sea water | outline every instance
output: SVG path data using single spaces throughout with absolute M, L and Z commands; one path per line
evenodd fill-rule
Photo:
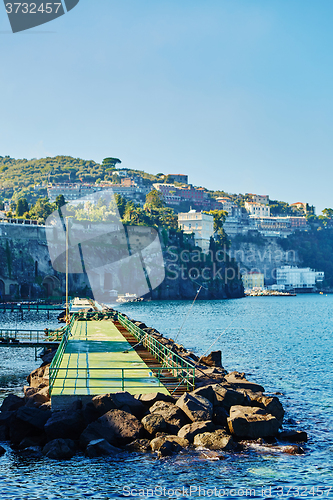
M 186 451 L 173 457 L 158 460 L 154 454 L 125 453 L 113 458 L 88 459 L 82 454 L 66 461 L 26 457 L 12 450 L 7 443 L 1 443 L 8 451 L 0 460 L 0 500 L 27 499 L 36 499 L 187 498 L 333 498 L 333 322 L 332 318 L 333 296 L 306 294 L 295 297 L 252 297 L 222 301 L 197 301 L 190 311 L 191 302 L 185 301 L 146 302 L 125 304 L 118 308 L 134 319 L 140 320 L 200 355 L 219 348 L 222 352 L 224 367 L 229 371 L 238 370 L 246 373 L 247 378 L 263 385 L 268 393 L 283 393 L 279 397 L 286 411 L 284 427 L 305 430 L 309 436 L 304 455 L 289 455 L 261 449 L 249 449 L 239 453 L 226 453 L 223 461 L 208 461 L 198 454 Z M 35 361 L 33 349 L 14 349 L 0 347 L 0 397 L 9 392 L 21 393 L 27 373 L 40 364 Z M 23 321 L 19 314 L 7 312 L 0 317 L 1 327 L 41 328 L 57 326 L 55 313 L 47 321 L 46 312 L 25 312 Z

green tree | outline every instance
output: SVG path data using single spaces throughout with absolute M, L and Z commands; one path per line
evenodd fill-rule
M 39 198 L 33 207 L 32 206 L 29 212 L 29 214 L 31 219 L 36 219 L 40 220 L 44 222 L 51 213 L 56 209 L 56 205 L 54 204 L 49 203 L 48 198 L 46 197 L 44 198 Z
M 58 209 L 65 205 L 66 203 L 66 201 L 63 195 L 62 194 L 58 194 L 56 198 L 55 203 Z
M 325 208 L 322 212 L 324 215 L 325 216 L 330 219 L 333 219 L 333 209 L 329 208 Z
M 119 194 L 115 193 L 117 194 L 114 195 L 116 204 L 118 209 L 119 214 L 121 219 L 124 217 L 126 205 L 126 199 Z
M 151 191 L 146 195 L 145 208 L 155 208 L 159 209 L 164 207 L 164 203 L 163 196 L 161 192 L 155 189 Z
M 121 161 L 121 160 L 117 158 L 109 157 L 108 158 L 104 158 L 102 162 L 102 165 L 109 168 L 115 168 L 115 165 L 119 163 L 120 165 Z
M 29 211 L 29 207 L 26 199 L 24 198 L 20 198 L 17 203 L 16 207 L 15 214 L 17 217 L 22 217 L 25 213 Z

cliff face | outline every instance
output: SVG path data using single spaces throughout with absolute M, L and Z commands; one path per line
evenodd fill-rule
M 65 292 L 65 274 L 55 271 L 52 266 L 46 238 L 45 228 L 40 226 L 0 224 L 0 293 L 2 299 L 29 299 L 45 297 L 61 297 Z M 183 299 L 193 299 L 200 285 L 202 286 L 198 299 L 221 299 L 239 297 L 243 296 L 243 286 L 237 265 L 223 254 L 216 256 L 202 254 L 199 250 L 193 248 L 193 242 L 178 240 L 169 236 L 161 235 L 165 273 L 165 280 L 158 286 L 145 296 L 154 300 Z M 69 287 L 70 293 L 92 296 L 91 288 L 88 276 L 83 274 L 69 274 Z M 91 279 L 96 279 L 104 294 L 112 288 L 117 289 L 117 282 L 114 276 L 94 276 L 90 273 Z M 129 289 L 131 280 L 136 278 L 130 272 L 128 277 Z
M 267 238 L 264 242 L 264 244 L 259 244 L 243 242 L 237 244 L 233 243 L 229 252 L 230 257 L 235 259 L 239 264 L 241 272 L 257 271 L 264 274 L 265 282 L 266 285 L 274 284 L 276 279 L 276 269 L 284 265 L 288 265 L 295 266 L 301 263 L 297 252 L 293 250 L 285 250 L 274 240 Z

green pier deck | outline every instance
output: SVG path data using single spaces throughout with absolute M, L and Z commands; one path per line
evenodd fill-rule
M 160 380 L 162 376 L 162 369 L 152 370 L 142 359 L 111 320 L 92 321 L 80 320 L 75 319 L 71 327 L 69 336 L 63 351 L 59 353 L 59 361 L 51 370 L 50 375 L 52 379 L 51 394 L 52 408 L 66 407 L 71 400 L 78 397 L 83 400 L 88 400 L 95 395 L 127 391 L 132 394 L 139 394 L 155 392 L 170 393 Z

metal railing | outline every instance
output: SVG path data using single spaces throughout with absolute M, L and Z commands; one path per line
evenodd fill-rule
M 195 389 L 195 366 L 184 359 L 176 353 L 149 334 L 141 329 L 121 314 L 112 312 L 108 313 L 93 312 L 89 313 L 78 312 L 73 314 L 70 323 L 64 329 L 61 342 L 50 366 L 49 371 L 49 379 L 50 395 L 54 386 L 55 380 L 76 380 L 75 384 L 71 386 L 66 385 L 66 389 L 78 389 L 77 385 L 78 381 L 84 379 L 89 386 L 89 390 L 100 389 L 100 386 L 95 386 L 91 385 L 93 380 L 116 381 L 119 383 L 114 385 L 103 384 L 103 389 L 111 391 L 115 389 L 120 390 L 124 390 L 130 383 L 129 389 L 137 389 L 142 388 L 142 385 L 136 386 L 131 384 L 139 381 L 138 377 L 132 378 L 126 378 L 125 373 L 131 370 L 137 371 L 144 370 L 147 374 L 147 367 L 143 368 L 111 368 L 107 366 L 103 366 L 96 368 L 60 367 L 67 346 L 69 335 L 75 321 L 94 319 L 101 319 L 105 318 L 118 319 L 121 325 L 129 331 L 135 338 L 139 342 L 153 355 L 155 359 L 161 363 L 162 367 L 148 369 L 150 384 L 155 379 L 158 383 L 153 387 L 160 387 L 164 385 L 162 380 L 170 377 L 170 372 L 179 382 L 175 390 L 181 385 L 185 385 L 188 391 Z M 90 377 L 90 371 L 97 370 L 118 373 L 118 377 Z M 76 376 L 70 377 L 66 376 L 66 373 L 73 370 L 77 371 Z M 61 372 L 65 372 L 65 376 L 61 376 Z
M 187 390 L 193 390 L 195 387 L 195 366 L 187 361 L 160 342 L 155 338 L 134 324 L 120 313 L 118 313 L 118 320 L 122 326 L 126 328 L 161 364 L 171 372 L 173 376 L 180 380 L 180 384 L 186 384 Z
M 52 391 L 56 388 L 60 390 L 69 389 L 73 390 L 77 393 L 82 389 L 85 394 L 96 389 L 101 389 L 101 385 L 96 382 L 103 381 L 102 387 L 105 392 L 132 390 L 135 389 L 142 389 L 144 385 L 151 385 L 154 389 L 160 387 L 164 387 L 163 379 L 169 376 L 165 368 L 155 368 L 150 370 L 146 367 L 112 368 L 105 366 L 81 368 L 75 367 L 60 367 L 51 365 L 49 370 L 50 386 L 50 394 L 51 392 L 51 379 L 52 381 Z M 99 376 L 98 372 L 107 372 L 108 375 Z M 72 385 L 70 381 L 75 381 Z M 56 380 L 56 387 L 55 386 L 55 378 Z
M 73 313 L 70 323 L 63 328 L 62 338 L 60 344 L 54 357 L 50 365 L 49 370 L 49 390 L 50 394 L 51 394 L 55 379 L 57 376 L 63 357 L 68 341 L 69 336 L 76 317 Z
M 56 342 L 61 340 L 62 335 L 62 331 L 40 330 L 8 329 L 0 329 L 0 344 L 19 344 L 20 342 L 24 343 L 39 344 L 43 344 L 47 342 Z

